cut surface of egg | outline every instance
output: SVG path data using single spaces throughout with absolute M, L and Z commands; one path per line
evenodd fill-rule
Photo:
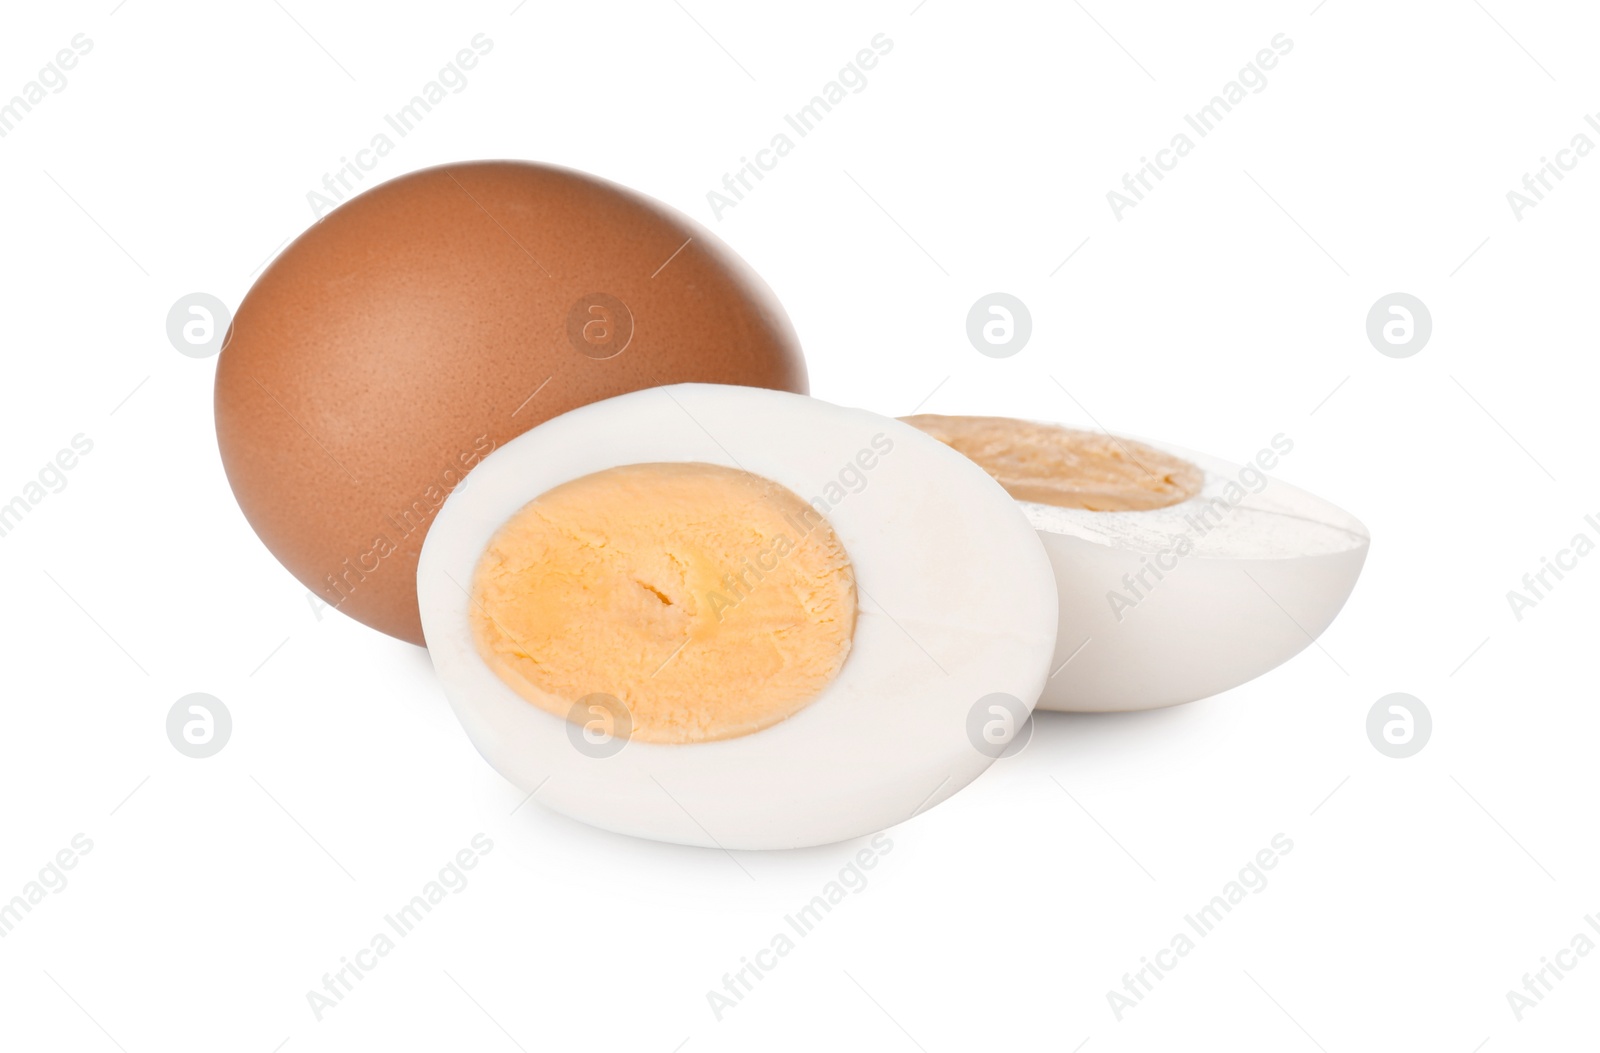
M 926 810 L 970 782 L 999 755 L 995 740 L 1020 730 L 1048 676 L 1056 641 L 1057 597 L 1049 557 L 1023 509 L 979 466 L 909 424 L 797 395 L 744 387 L 686 384 L 638 391 L 568 412 L 509 442 L 486 458 L 446 501 L 423 546 L 417 577 L 424 634 L 444 691 L 475 746 L 499 772 L 546 807 L 599 827 L 658 840 L 731 849 L 787 848 L 829 843 L 882 830 Z
M 1038 709 L 1087 712 L 1140 710 L 1172 706 L 1217 694 L 1263 674 L 1306 648 L 1328 627 L 1354 588 L 1369 548 L 1369 533 L 1356 517 L 1271 475 L 1294 444 L 1280 432 L 1245 466 L 1175 447 L 1009 418 L 921 415 L 904 419 L 975 460 L 1010 492 L 1037 531 L 1051 560 L 1059 601 L 1057 650 Z

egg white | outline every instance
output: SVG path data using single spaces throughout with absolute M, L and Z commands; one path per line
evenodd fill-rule
M 1073 712 L 1133 711 L 1168 707 L 1208 697 L 1258 677 L 1305 649 L 1328 627 L 1355 587 L 1371 541 L 1368 530 L 1352 515 L 1259 469 L 1266 482 L 1257 493 L 1240 483 L 1246 467 L 1144 438 L 1143 443 L 1191 462 L 1205 473 L 1201 492 L 1185 502 L 1155 510 L 1100 512 L 1018 502 L 1041 537 L 1052 564 L 1059 600 L 1057 655 L 1037 708 Z M 1227 500 L 1228 509 L 1203 517 L 1212 500 Z M 1171 553 L 1186 537 L 1192 551 L 1178 559 Z M 1149 569 L 1149 562 L 1165 552 L 1160 561 L 1174 567 Z

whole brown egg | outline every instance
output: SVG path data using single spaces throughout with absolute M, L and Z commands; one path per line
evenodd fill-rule
M 299 237 L 265 271 L 236 311 L 215 375 L 215 416 L 221 459 L 238 502 L 257 535 L 291 573 L 328 604 L 391 636 L 423 644 L 414 575 L 424 535 L 446 497 L 492 449 L 563 411 L 638 389 L 693 380 L 807 392 L 806 370 L 791 326 L 770 290 L 730 249 L 701 227 L 656 201 L 592 176 L 548 165 L 499 161 L 452 164 L 401 176 L 342 204 Z

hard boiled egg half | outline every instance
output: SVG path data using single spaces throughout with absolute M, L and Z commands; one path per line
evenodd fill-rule
M 1288 435 L 1277 434 L 1243 465 L 1173 447 L 1010 418 L 924 415 L 905 419 L 976 461 L 1009 491 L 1038 533 L 1051 560 L 1059 601 L 1057 653 L 1038 708 L 1084 712 L 1152 709 L 1201 699 L 1249 681 L 1299 653 L 1326 629 L 1352 592 L 1369 548 L 1369 532 L 1354 516 L 1273 476 L 1294 446 Z
M 545 806 L 604 829 L 671 842 L 734 849 L 786 848 L 834 842 L 887 828 L 940 802 L 982 773 L 1021 727 L 1046 684 L 1057 644 L 1058 580 L 1035 524 L 999 483 L 972 460 L 910 424 L 798 395 L 744 387 L 684 384 L 638 391 L 572 410 L 513 439 L 485 458 L 443 505 L 421 551 L 417 583 L 424 636 L 445 692 L 474 745 L 495 768 Z

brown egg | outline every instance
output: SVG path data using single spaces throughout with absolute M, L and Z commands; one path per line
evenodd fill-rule
M 693 380 L 807 392 L 806 372 L 793 330 L 769 289 L 734 253 L 703 228 L 643 195 L 574 171 L 520 162 L 479 162 L 444 166 L 406 175 L 350 200 L 305 232 L 272 263 L 239 306 L 216 371 L 215 408 L 219 448 L 228 479 L 245 515 L 266 546 L 298 579 L 330 605 L 387 634 L 422 644 L 414 574 L 424 535 L 447 495 L 489 451 L 543 421 L 579 406 L 642 388 Z

